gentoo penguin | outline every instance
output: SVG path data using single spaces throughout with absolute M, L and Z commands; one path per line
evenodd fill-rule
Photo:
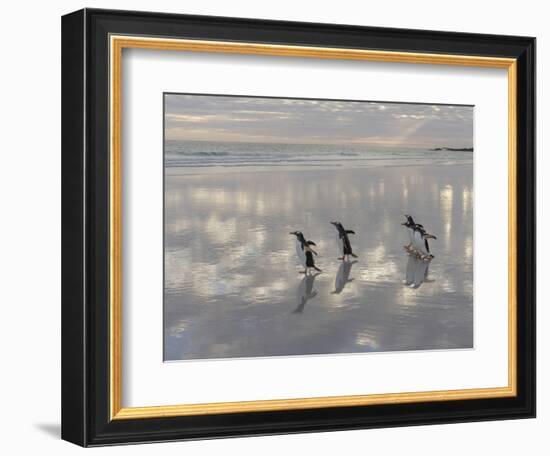
M 427 260 L 431 259 L 434 257 L 430 252 L 428 240 L 431 239 L 437 239 L 436 236 L 432 235 L 428 233 L 421 224 L 416 224 L 413 231 L 413 247 L 416 252 L 422 259 Z
M 405 246 L 404 245 L 405 249 L 409 250 L 413 244 L 413 240 L 414 228 L 416 225 L 412 216 L 405 214 L 404 216 L 406 217 L 407 221 L 402 223 L 401 225 L 405 226 L 407 229 L 409 240 L 409 244 Z
M 312 241 L 306 240 L 302 232 L 296 231 L 288 234 L 296 236 L 296 252 L 301 263 L 305 268 L 302 273 L 307 274 L 309 269 L 312 268 L 319 272 L 322 272 L 315 264 L 313 255 L 318 255 L 311 247 L 317 245 Z
M 357 261 L 349 262 L 344 260 L 340 265 L 335 281 L 335 290 L 330 293 L 333 294 L 338 294 L 342 292 L 346 285 L 354 280 L 353 278 L 350 278 L 350 275 L 352 267 Z
M 317 295 L 317 291 L 313 289 L 315 277 L 321 273 L 317 272 L 310 275 L 305 275 L 301 282 L 299 286 L 297 295 L 298 299 L 298 305 L 292 313 L 297 314 L 303 313 L 306 303 Z
M 349 259 L 349 256 L 352 256 L 353 258 L 357 258 L 357 255 L 354 254 L 352 250 L 351 243 L 349 239 L 349 234 L 355 234 L 354 230 L 346 230 L 340 222 L 336 221 L 329 222 L 336 227 L 337 233 L 337 239 L 339 250 L 342 254 L 342 257 L 337 258 L 343 260 Z
M 432 239 L 436 240 L 438 238 L 435 236 L 430 234 L 425 231 L 424 231 L 422 235 L 422 240 L 423 238 L 424 244 L 423 249 L 421 250 L 424 254 L 423 259 L 432 259 L 434 256 L 431 254 L 428 240 Z

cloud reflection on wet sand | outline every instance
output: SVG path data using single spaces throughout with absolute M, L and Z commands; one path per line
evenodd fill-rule
M 166 176 L 165 207 L 165 360 L 206 358 L 293 355 L 379 351 L 464 348 L 473 346 L 473 231 L 473 193 L 471 165 L 430 165 L 426 166 L 325 170 L 237 171 Z M 428 279 L 416 287 L 404 284 L 411 261 L 402 249 L 408 238 L 401 224 L 403 213 L 412 213 L 438 239 L 431 244 L 435 258 L 429 266 Z M 319 255 L 315 260 L 324 271 L 309 282 L 300 274 L 292 239 L 287 233 L 299 229 L 316 242 Z M 334 229 L 328 222 L 336 219 L 357 232 L 352 241 L 359 260 L 347 271 L 338 259 Z

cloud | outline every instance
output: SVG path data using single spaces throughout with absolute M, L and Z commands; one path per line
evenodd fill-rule
M 451 147 L 471 147 L 473 142 L 473 106 L 462 106 L 350 101 L 267 98 L 177 94 L 166 94 L 165 99 L 165 126 L 167 139 L 189 140 L 334 144 L 338 143 L 385 144 L 399 144 L 406 143 L 411 146 L 428 147 L 446 146 Z

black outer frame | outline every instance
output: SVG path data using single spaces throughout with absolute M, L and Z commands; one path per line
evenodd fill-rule
M 535 417 L 535 38 L 489 35 L 214 17 L 90 9 L 84 9 L 62 17 L 62 438 L 81 446 L 93 446 L 130 443 L 370 428 Z M 517 115 L 517 143 L 518 149 L 517 206 L 517 288 L 518 292 L 517 351 L 518 395 L 513 398 L 486 399 L 326 408 L 307 410 L 238 413 L 217 415 L 109 421 L 109 59 L 108 38 L 110 34 L 144 35 L 181 38 L 413 52 L 472 55 L 517 58 Z

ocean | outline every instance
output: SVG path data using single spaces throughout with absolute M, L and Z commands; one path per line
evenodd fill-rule
M 328 167 L 351 166 L 403 166 L 427 163 L 434 164 L 472 164 L 473 153 L 468 151 L 434 151 L 427 148 L 409 147 L 405 145 L 388 147 L 356 145 L 283 144 L 257 143 L 189 141 L 167 140 L 165 144 L 165 168 L 172 168 L 229 167 L 262 166 L 307 166 Z

